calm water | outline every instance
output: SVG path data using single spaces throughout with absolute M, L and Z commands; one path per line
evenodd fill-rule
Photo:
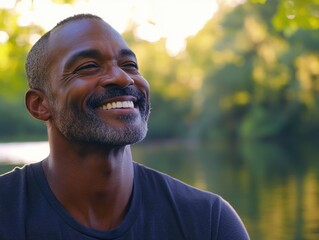
M 274 144 L 247 144 L 235 147 L 220 146 L 185 144 L 167 144 L 156 144 L 138 145 L 133 147 L 134 160 L 169 174 L 191 185 L 220 194 L 234 206 L 244 222 L 252 240 L 319 240 L 319 151 L 317 147 L 305 144 L 301 146 L 281 146 Z M 2 172 L 10 170 L 12 165 L 1 164 L 0 168 Z

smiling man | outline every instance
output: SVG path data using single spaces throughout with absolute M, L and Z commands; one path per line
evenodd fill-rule
M 240 218 L 228 203 L 215 194 L 196 189 L 166 175 L 140 165 L 132 160 L 130 145 L 141 141 L 147 133 L 147 123 L 150 111 L 149 92 L 149 85 L 139 72 L 136 56 L 129 48 L 119 33 L 96 15 L 82 14 L 65 19 L 40 39 L 32 48 L 27 58 L 26 69 L 30 89 L 26 92 L 26 106 L 32 116 L 46 123 L 50 148 L 50 155 L 42 161 L 13 171 L 0 177 L 0 240 L 23 239 L 41 240 L 46 239 L 79 239 L 83 240 L 102 239 L 156 239 L 163 240 L 196 239 L 245 240 L 249 238 Z

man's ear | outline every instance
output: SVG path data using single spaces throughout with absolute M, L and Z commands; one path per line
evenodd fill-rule
M 26 92 L 25 99 L 25 103 L 28 110 L 32 116 L 38 119 L 43 121 L 47 121 L 51 117 L 51 113 L 49 104 L 46 96 L 43 91 L 35 89 L 30 89 Z

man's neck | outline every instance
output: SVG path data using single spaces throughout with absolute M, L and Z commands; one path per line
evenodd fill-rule
M 126 213 L 132 191 L 133 181 L 133 166 L 130 148 L 129 146 L 118 148 L 109 149 L 103 148 L 91 148 L 85 149 L 82 145 L 80 148 L 64 149 L 59 146 L 59 151 L 54 151 L 55 147 L 51 148 L 51 153 L 48 159 L 43 163 L 43 167 L 46 177 L 53 192 L 64 207 L 77 221 L 86 226 L 99 230 L 105 230 L 114 228 L 121 223 Z

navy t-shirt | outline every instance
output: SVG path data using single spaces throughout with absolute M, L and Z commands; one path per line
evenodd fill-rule
M 120 240 L 178 240 L 182 239 L 197 240 L 215 239 L 224 240 L 245 240 L 250 238 L 237 214 L 227 202 L 217 195 L 194 188 L 164 174 L 138 164 L 134 162 L 134 185 L 129 208 L 124 220 L 117 228 L 107 231 L 102 231 L 91 229 L 80 224 L 64 209 L 51 190 L 46 179 L 40 162 L 28 165 L 21 169 L 17 168 L 13 171 L 0 177 L 0 240 L 54 240 L 58 239 L 71 240 L 115 239 Z

